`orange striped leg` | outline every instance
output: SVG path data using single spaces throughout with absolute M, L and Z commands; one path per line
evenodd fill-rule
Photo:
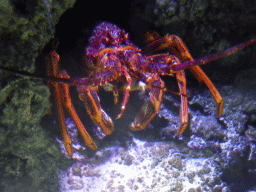
M 127 80 L 128 84 L 125 89 L 125 93 L 124 100 L 122 104 L 121 111 L 119 115 L 118 115 L 116 119 L 118 119 L 123 115 L 127 102 L 129 98 L 129 94 L 131 89 L 132 79 L 126 69 L 123 70 L 123 71 L 125 78 L 126 76 L 126 82 Z
M 58 122 L 62 133 L 63 139 L 64 144 L 69 156 L 73 157 L 72 156 L 73 152 L 72 153 L 71 141 L 70 137 L 68 133 L 65 121 L 64 111 L 63 108 L 61 92 L 60 88 L 60 84 L 55 82 L 47 82 L 53 90 L 54 93 L 53 93 L 58 116 Z M 49 76 L 59 77 L 58 76 L 58 71 L 59 59 L 59 55 L 55 52 L 57 51 L 52 51 L 47 59 L 47 67 L 48 71 L 47 72 Z
M 76 125 L 77 128 L 82 136 L 86 146 L 93 150 L 97 150 L 97 147 L 83 125 L 78 115 L 77 114 L 75 109 L 71 101 L 70 92 L 69 94 L 69 89 L 68 85 L 63 83 L 59 83 L 60 85 L 62 96 L 62 100 L 63 104 L 66 108 L 68 111 L 70 116 Z M 66 71 L 62 71 L 59 77 L 70 78 L 67 74 Z
M 199 66 L 193 66 L 189 67 L 189 69 L 193 74 L 199 82 L 204 82 L 211 92 L 212 95 L 214 99 L 217 104 L 218 108 L 217 110 L 218 116 L 219 117 L 222 115 L 224 102 L 221 96 L 218 91 L 210 80 L 207 76 L 202 70 Z M 165 41 L 167 42 L 167 46 L 171 52 L 175 54 L 181 61 L 182 62 L 189 61 L 193 61 L 193 59 L 189 51 L 186 47 L 184 43 L 179 37 L 172 35 L 170 36 L 165 36 Z
M 58 119 L 60 127 L 62 132 L 63 138 L 63 142 L 67 151 L 69 156 L 72 157 L 73 154 L 71 145 L 72 143 L 71 139 L 68 133 L 66 125 L 65 118 L 61 96 L 62 92 L 61 94 L 60 87 L 60 83 L 50 83 L 53 85 L 54 89 L 54 94 L 56 105 L 57 110 L 58 114 Z
M 90 117 L 102 130 L 106 135 L 111 135 L 114 130 L 114 125 L 111 119 L 105 112 L 101 107 L 99 98 L 96 90 L 92 88 L 89 89 L 88 87 L 84 86 L 78 86 L 77 88 L 79 95 L 80 100 L 83 101 L 85 107 Z
M 181 121 L 181 125 L 178 132 L 175 136 L 176 138 L 183 133 L 186 128 L 187 128 L 188 124 L 188 107 L 187 98 L 186 85 L 186 81 L 185 74 L 184 70 L 181 70 L 176 73 L 176 79 L 177 79 L 180 92 L 181 98 L 180 116 Z
M 224 101 L 220 94 L 216 88 L 207 76 L 202 70 L 199 66 L 193 66 L 188 69 L 194 74 L 194 76 L 198 79 L 200 79 L 199 82 L 202 81 L 204 82 L 211 92 L 212 95 L 214 99 L 217 104 L 218 109 L 218 116 L 219 118 L 222 114 L 223 110 Z

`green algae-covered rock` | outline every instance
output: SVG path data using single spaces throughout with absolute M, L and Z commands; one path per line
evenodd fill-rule
M 11 84 L 6 101 L 2 103 L 1 107 L 0 126 L 0 146 L 1 150 L 0 154 L 1 164 L 0 162 L 1 178 L 0 187 L 6 191 L 36 191 L 34 189 L 46 191 L 55 191 L 58 186 L 58 172 L 60 167 L 63 166 L 64 161 L 59 149 L 57 142 L 51 137 L 49 133 L 40 127 L 39 122 L 49 108 L 49 97 L 50 93 L 47 87 L 41 82 L 33 80 L 22 79 Z M 0 94 L 4 95 L 4 90 Z
M 0 169 L 1 173 L 0 178 L 0 185 L 1 191 L 57 191 L 58 187 L 58 177 L 59 169 L 65 164 L 65 160 L 60 151 L 57 142 L 51 134 L 40 126 L 41 118 L 48 112 L 50 105 L 49 100 L 50 92 L 45 83 L 41 81 L 15 75 L 4 71 L 0 71 Z M 0 0 L 0 65 L 13 69 L 30 72 L 31 73 L 35 72 L 35 60 L 45 46 L 54 35 L 54 28 L 63 13 L 74 5 L 75 0 L 65 1 L 67 0 L 40 0 L 36 1 L 28 0 Z
M 0 46 L 0 64 L 6 66 L 29 71 L 30 72 L 34 72 L 35 68 L 34 63 L 35 59 L 45 45 L 45 44 L 49 42 L 50 38 L 54 36 L 54 25 L 58 22 L 59 18 L 67 9 L 72 7 L 76 0 L 64 1 L 66 0 L 57 1 L 53 0 L 49 1 L 45 0 L 34 1 L 28 0 L 12 0 L 4 0 L 0 2 L 0 39 L 1 37 Z

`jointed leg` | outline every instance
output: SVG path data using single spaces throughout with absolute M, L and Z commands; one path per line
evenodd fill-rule
M 131 89 L 132 79 L 125 68 L 124 67 L 123 72 L 123 73 L 126 78 L 126 82 L 127 80 L 128 84 L 125 89 L 125 93 L 124 100 L 122 104 L 121 111 L 119 115 L 118 115 L 116 119 L 118 119 L 122 116 L 125 109 L 125 107 L 129 97 L 129 93 Z
M 48 82 L 48 85 L 53 89 L 55 102 L 58 115 L 58 123 L 60 126 L 61 131 L 63 136 L 63 142 L 67 151 L 70 157 L 71 155 L 71 158 L 73 153 L 72 151 L 71 142 L 72 144 L 71 139 L 68 133 L 65 121 L 64 109 L 63 109 L 61 92 L 60 88 L 60 84 L 55 82 Z M 47 75 L 49 76 L 58 77 L 58 72 L 59 58 L 58 54 L 54 51 L 53 51 L 47 59 L 47 68 L 48 66 Z
M 163 93 L 164 83 L 157 74 L 153 76 L 148 78 L 147 81 L 148 84 L 151 85 L 150 88 L 150 97 L 143 105 L 141 109 L 135 118 L 134 122 L 131 124 L 129 128 L 133 131 L 137 131 L 144 130 L 147 126 L 152 120 L 160 109 L 162 101 Z
M 48 82 L 49 85 L 53 88 L 56 106 L 58 114 L 58 119 L 60 127 L 62 132 L 64 145 L 70 157 L 71 156 L 72 158 L 72 154 L 71 139 L 68 133 L 65 121 L 64 111 L 63 107 L 66 107 L 71 117 L 75 123 L 84 140 L 86 145 L 90 148 L 97 151 L 97 147 L 87 132 L 79 118 L 72 104 L 69 92 L 69 88 L 67 84 L 61 83 L 52 82 Z M 59 57 L 57 53 L 55 51 L 51 52 L 49 58 L 47 58 L 48 76 L 70 78 L 64 70 L 61 74 L 58 74 L 59 61 Z
M 86 145 L 87 146 L 93 150 L 97 150 L 97 147 L 83 125 L 79 117 L 76 112 L 74 107 L 71 101 L 70 92 L 69 94 L 69 89 L 68 85 L 63 83 L 59 83 L 61 91 L 62 98 L 62 102 L 68 111 L 70 116 L 75 123 L 77 128 L 82 136 Z M 69 78 L 69 77 L 66 72 L 67 71 L 63 71 L 59 76 L 60 77 Z
M 72 151 L 72 147 L 71 146 L 72 142 L 67 130 L 65 119 L 64 111 L 62 101 L 62 94 L 60 90 L 60 83 L 51 83 L 52 86 L 54 90 L 54 96 L 56 104 L 56 106 L 58 117 L 58 122 L 60 126 L 60 128 L 62 132 L 63 138 L 63 142 L 67 151 L 68 154 L 71 158 L 73 153 Z
M 193 61 L 193 59 L 188 49 L 185 45 L 184 43 L 179 37 L 172 35 L 168 36 L 167 34 L 166 36 L 161 38 L 156 34 L 152 34 L 152 37 L 149 33 L 148 36 L 151 39 L 152 43 L 149 43 L 145 50 L 149 53 L 162 50 L 167 49 L 180 59 L 181 62 L 192 61 Z M 197 79 L 200 82 L 204 82 L 211 92 L 212 96 L 213 96 L 218 107 L 218 116 L 219 118 L 222 114 L 223 108 L 223 104 L 224 102 L 221 96 L 218 91 L 210 80 L 207 76 L 202 70 L 199 66 L 192 66 L 188 68 L 193 74 Z
M 204 82 L 211 92 L 213 97 L 214 97 L 216 104 L 217 102 L 218 110 L 218 116 L 219 118 L 222 114 L 223 108 L 223 104 L 224 102 L 221 96 L 218 91 L 210 80 L 207 76 L 202 70 L 199 66 L 190 66 L 189 69 L 197 79 L 200 82 Z M 181 61 L 182 62 L 189 61 L 193 61 L 193 59 L 189 51 L 186 47 L 184 43 L 179 37 L 172 35 L 171 36 L 167 36 L 164 38 L 167 38 L 169 42 L 169 47 L 170 51 L 174 53 Z
M 175 137 L 177 137 L 182 134 L 187 127 L 188 125 L 188 107 L 187 98 L 186 85 L 186 81 L 185 74 L 184 70 L 179 70 L 176 75 L 176 79 L 177 79 L 180 92 L 181 96 L 181 102 L 180 113 L 181 125 L 178 132 Z
M 193 73 L 196 78 L 197 76 L 197 78 L 199 82 L 202 81 L 204 82 L 211 92 L 212 95 L 214 99 L 217 104 L 218 109 L 217 110 L 218 116 L 219 118 L 222 114 L 223 110 L 224 101 L 220 94 L 208 77 L 206 75 L 199 66 L 193 66 L 188 69 Z
M 79 95 L 80 100 L 83 101 L 85 107 L 87 111 L 87 112 L 91 118 L 102 130 L 106 135 L 110 135 L 114 131 L 114 127 L 113 123 L 111 119 L 105 112 L 101 107 L 100 102 L 100 100 L 97 93 L 97 89 L 95 88 L 91 88 L 84 86 L 78 86 L 77 88 Z

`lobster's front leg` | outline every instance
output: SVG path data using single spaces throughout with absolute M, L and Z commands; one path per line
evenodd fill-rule
M 78 86 L 77 88 L 79 95 L 80 100 L 83 101 L 85 107 L 90 117 L 102 130 L 106 135 L 111 135 L 114 130 L 114 125 L 111 119 L 105 112 L 101 107 L 100 102 L 100 100 L 97 93 L 97 88 L 89 88 L 86 86 Z
M 82 136 L 87 147 L 88 147 L 93 150 L 97 150 L 97 147 L 83 125 L 71 101 L 71 99 L 68 85 L 63 83 L 59 83 L 60 89 L 61 90 L 62 102 L 65 107 L 68 111 L 70 116 L 76 125 L 77 128 Z M 62 71 L 59 76 L 59 77 L 64 78 L 70 78 L 66 72 L 67 71 Z
M 144 130 L 147 126 L 153 119 L 156 115 L 157 113 L 160 109 L 162 101 L 163 95 L 164 83 L 157 74 L 152 76 L 149 76 L 146 80 L 150 87 L 150 97 L 143 105 L 141 109 L 135 118 L 134 122 L 129 126 L 130 130 L 135 131 L 137 131 Z
M 71 118 L 72 118 L 76 125 L 83 138 L 86 145 L 93 150 L 97 150 L 97 147 L 86 130 L 79 118 L 77 114 L 71 101 L 71 99 L 69 91 L 69 87 L 68 85 L 64 83 L 60 83 L 49 81 L 48 84 L 53 90 L 54 94 L 56 106 L 58 114 L 58 121 L 62 132 L 63 138 L 63 142 L 68 153 L 71 158 L 73 153 L 72 151 L 71 140 L 71 139 L 68 133 L 65 121 L 64 110 L 64 106 L 68 111 Z M 69 78 L 70 78 L 66 72 L 67 71 L 63 71 L 59 74 L 58 70 L 59 64 L 59 55 L 55 52 L 57 51 L 52 51 L 47 59 L 47 69 L 48 76 L 68 79 Z
M 71 156 L 72 158 L 72 153 L 73 155 L 71 144 L 72 144 L 71 139 L 68 133 L 65 121 L 64 109 L 63 108 L 62 98 L 61 87 L 60 89 L 61 84 L 56 82 L 49 82 L 51 81 L 47 82 L 48 86 L 52 89 L 54 93 L 54 97 L 56 105 L 58 117 L 58 121 L 62 134 L 63 138 L 63 142 L 67 151 L 70 157 Z M 50 76 L 57 77 L 59 76 L 58 72 L 59 60 L 60 60 L 59 56 L 56 51 L 52 51 L 48 57 L 46 58 L 47 64 L 47 75 Z

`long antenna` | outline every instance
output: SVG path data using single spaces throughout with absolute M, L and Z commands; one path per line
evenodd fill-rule
M 13 69 L 5 68 L 7 67 L 0 66 L 0 69 L 6 71 L 11 72 L 9 73 L 14 73 L 14 74 L 28 77 L 32 77 L 30 78 L 46 81 L 53 81 L 61 83 L 73 84 L 73 80 L 66 78 L 62 78 L 47 76 L 48 77 L 32 74 L 30 73 L 25 71 L 21 71 Z
M 218 53 L 213 54 L 206 56 L 202 58 L 191 61 L 184 62 L 178 65 L 174 65 L 173 64 L 172 69 L 176 71 L 181 70 L 187 69 L 188 67 L 196 65 L 201 65 L 217 60 L 221 58 L 226 57 L 235 53 L 240 50 L 244 49 L 246 47 L 255 43 L 256 41 L 256 37 L 255 37 L 250 40 L 233 47 Z

